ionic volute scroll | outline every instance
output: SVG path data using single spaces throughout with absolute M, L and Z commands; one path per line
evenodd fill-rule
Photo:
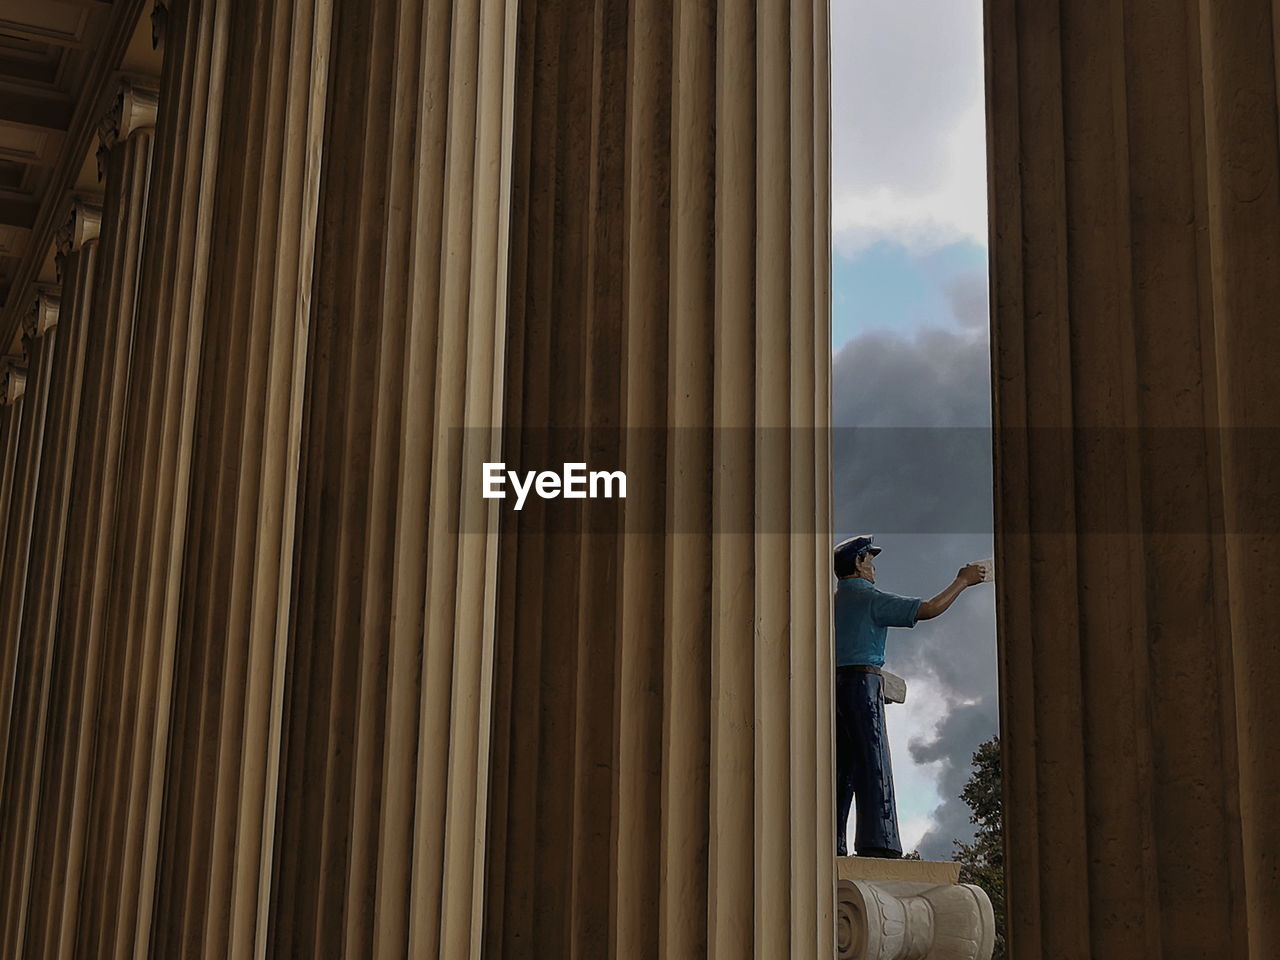
M 98 132 L 99 146 L 97 155 L 99 183 L 105 180 L 110 152 L 117 144 L 126 141 L 134 132 L 155 128 L 159 96 L 158 88 L 146 82 L 130 78 L 120 80 L 120 88 L 109 109 L 99 125 Z
M 63 283 L 66 258 L 87 244 L 97 241 L 100 235 L 102 218 L 102 207 L 98 198 L 77 196 L 72 199 L 68 215 L 55 235 L 55 261 L 59 283 Z
M 99 201 L 93 198 L 77 196 L 72 200 L 68 216 L 58 234 L 57 241 L 61 249 L 68 253 L 77 251 L 87 244 L 97 240 L 100 235 L 102 219 L 102 207 Z
M 0 403 L 10 405 L 17 402 L 24 395 L 26 382 L 26 371 L 20 357 L 12 356 L 0 357 Z
M 846 880 L 837 883 L 837 960 L 990 960 L 995 945 L 995 920 L 990 900 L 982 889 L 973 884 Z
M 33 339 L 42 336 L 58 322 L 61 302 L 58 287 L 43 286 L 36 290 L 24 320 L 24 334 Z

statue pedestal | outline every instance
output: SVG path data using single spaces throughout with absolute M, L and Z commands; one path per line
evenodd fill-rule
M 994 919 L 989 899 L 979 886 L 958 883 L 960 866 L 956 863 L 881 859 L 857 857 L 837 857 L 837 960 L 990 960 L 994 945 Z

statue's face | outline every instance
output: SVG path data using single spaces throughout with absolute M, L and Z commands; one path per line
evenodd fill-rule
M 867 580 L 872 583 L 875 583 L 875 567 L 873 558 L 869 552 L 855 561 L 855 574 Z

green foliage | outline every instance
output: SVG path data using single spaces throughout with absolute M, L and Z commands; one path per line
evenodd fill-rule
M 973 756 L 971 775 L 960 796 L 971 810 L 970 820 L 976 825 L 975 836 L 971 845 L 955 841 L 956 850 L 952 859 L 961 864 L 960 882 L 976 884 L 986 892 L 993 906 L 996 926 L 996 942 L 992 960 L 1006 960 L 1007 952 L 1005 935 L 1006 915 L 1002 821 L 1002 782 L 999 737 L 982 744 Z

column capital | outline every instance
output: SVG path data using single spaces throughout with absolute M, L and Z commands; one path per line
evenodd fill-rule
M 67 218 L 58 231 L 55 238 L 57 252 L 64 256 L 79 250 L 85 245 L 98 239 L 101 231 L 102 207 L 99 199 L 85 196 L 75 196 L 72 200 Z
M 19 358 L 11 356 L 0 358 L 0 403 L 7 405 L 13 404 L 22 397 L 25 391 L 26 379 L 26 371 Z
M 42 336 L 58 322 L 60 311 L 60 288 L 48 286 L 37 289 L 33 297 L 24 320 L 24 333 L 31 338 Z
M 115 145 L 125 141 L 135 132 L 154 128 L 156 122 L 159 94 L 158 87 L 147 81 L 134 78 L 121 78 L 119 88 L 110 108 L 100 123 L 98 129 L 99 148 L 97 152 L 99 183 L 105 179 L 108 153 Z
M 837 960 L 989 960 L 994 949 L 995 925 L 991 903 L 983 889 L 973 884 L 944 884 L 840 879 L 837 891 L 838 937 Z

